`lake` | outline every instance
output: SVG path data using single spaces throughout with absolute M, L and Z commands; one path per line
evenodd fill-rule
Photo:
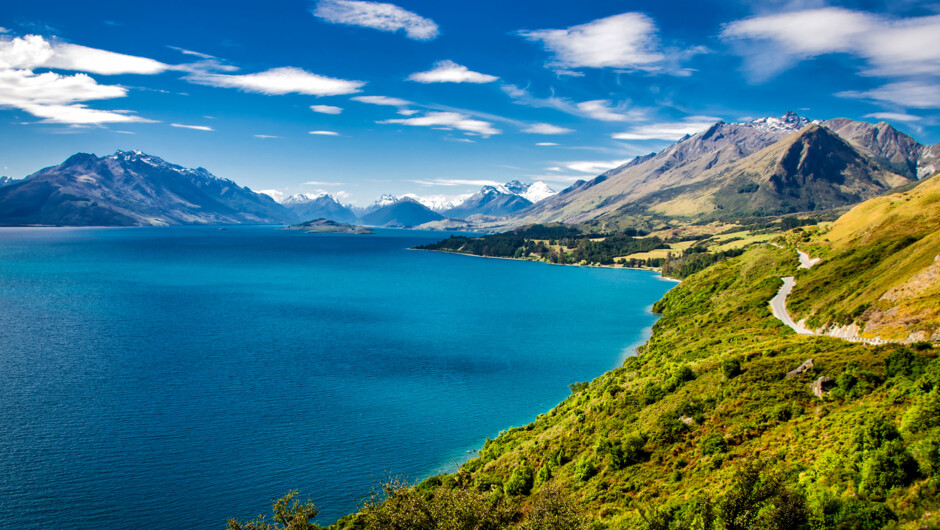
M 0 228 L 0 524 L 0 528 L 44 528 L 54 523 L 83 528 L 224 528 L 226 517 L 250 518 L 270 511 L 270 501 L 296 488 L 322 508 L 318 523 L 327 524 L 356 509 L 358 500 L 391 474 L 418 479 L 451 471 L 501 430 L 532 421 L 569 395 L 568 383 L 589 380 L 619 365 L 656 320 L 648 308 L 674 284 L 646 271 L 561 266 L 407 250 L 448 236 L 438 232 L 379 230 L 375 235 L 311 234 L 268 227 L 175 227 L 167 228 Z

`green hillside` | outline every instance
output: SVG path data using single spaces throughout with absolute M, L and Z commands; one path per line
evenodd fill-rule
M 827 305 L 806 300 L 828 295 L 821 285 L 842 285 L 826 262 L 847 265 L 867 255 L 848 278 L 851 289 L 832 292 L 832 301 L 881 290 L 919 272 L 919 246 L 930 243 L 937 230 L 912 226 L 911 217 L 936 219 L 940 201 L 934 200 L 937 177 L 903 193 L 866 202 L 825 231 L 817 228 L 792 230 L 779 243 L 754 245 L 740 257 L 725 260 L 687 278 L 653 307 L 662 314 L 641 354 L 588 383 L 573 383 L 569 398 L 531 423 L 502 432 L 453 475 L 433 477 L 414 487 L 392 482 L 365 503 L 361 512 L 338 521 L 337 528 L 745 529 L 819 529 L 937 528 L 940 523 L 940 350 L 926 342 L 872 346 L 827 337 L 797 335 L 772 316 L 768 305 L 785 276 L 797 276 L 797 288 L 817 294 L 793 301 L 796 309 Z M 796 244 L 827 260 L 810 271 L 797 273 Z M 937 297 L 918 290 L 909 311 L 937 309 Z M 892 281 L 878 272 L 880 263 L 888 263 L 897 273 Z M 810 386 L 821 377 L 830 378 L 817 398 Z M 790 378 L 787 374 L 811 358 L 814 366 Z M 889 207 L 900 202 L 917 204 L 917 209 Z M 899 245 L 898 236 L 917 240 Z

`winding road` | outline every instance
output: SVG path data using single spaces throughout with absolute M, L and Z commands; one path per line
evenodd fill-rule
M 769 302 L 773 316 L 792 329 L 797 333 L 803 335 L 821 335 L 804 327 L 793 321 L 786 308 L 786 299 L 795 285 L 795 278 L 791 276 L 782 278 L 783 284 L 776 295 Z M 810 258 L 808 254 L 797 249 L 800 263 L 799 268 L 804 269 L 808 269 L 820 262 L 822 258 Z M 860 342 L 870 344 L 882 344 L 895 341 L 889 341 L 879 338 L 869 339 L 871 338 L 837 336 L 839 338 L 852 342 Z M 779 248 L 783 248 L 778 245 L 773 245 Z

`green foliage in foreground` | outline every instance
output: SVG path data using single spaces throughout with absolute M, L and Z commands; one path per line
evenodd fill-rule
M 393 494 L 366 504 L 361 513 L 336 523 L 340 528 L 377 528 L 379 514 L 435 513 L 434 502 L 450 508 L 456 496 L 493 515 L 495 527 L 541 528 L 546 491 L 566 507 L 567 528 L 616 529 L 711 529 L 934 528 L 938 521 L 940 473 L 940 358 L 930 345 L 871 347 L 830 338 L 798 336 L 771 317 L 767 302 L 780 286 L 780 277 L 795 273 L 795 250 L 761 246 L 695 274 L 667 294 L 654 308 L 663 314 L 641 355 L 587 384 L 573 384 L 571 396 L 531 424 L 507 430 L 486 445 L 454 475 L 433 478 L 414 488 L 393 488 Z M 823 375 L 836 379 L 837 385 L 820 400 L 810 392 L 810 382 Z M 479 522 L 412 526 L 416 528 L 490 528 Z M 785 374 L 810 357 L 816 366 L 798 377 L 786 378 Z
M 355 529 L 391 528 L 694 529 L 915 529 L 940 527 L 940 353 L 930 344 L 868 346 L 820 336 L 799 336 L 772 317 L 768 305 L 784 277 L 796 274 L 795 249 L 760 245 L 690 276 L 653 306 L 662 316 L 639 355 L 588 383 L 572 383 L 570 397 L 529 424 L 502 432 L 454 474 L 431 478 L 415 486 L 392 481 L 364 503 L 359 513 L 342 518 L 333 527 Z M 813 395 L 809 385 L 822 375 L 836 383 L 821 399 Z M 814 368 L 788 379 L 786 373 L 812 357 Z

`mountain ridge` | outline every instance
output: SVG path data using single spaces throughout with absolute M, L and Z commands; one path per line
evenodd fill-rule
M 140 225 L 278 223 L 289 221 L 292 217 L 288 211 L 269 197 L 239 186 L 234 181 L 217 177 L 203 168 L 188 169 L 141 151 L 120 151 L 101 157 L 87 153 L 76 153 L 58 165 L 42 169 L 25 178 L 0 188 L 0 225 L 69 225 L 74 226 L 105 225 L 128 226 Z

